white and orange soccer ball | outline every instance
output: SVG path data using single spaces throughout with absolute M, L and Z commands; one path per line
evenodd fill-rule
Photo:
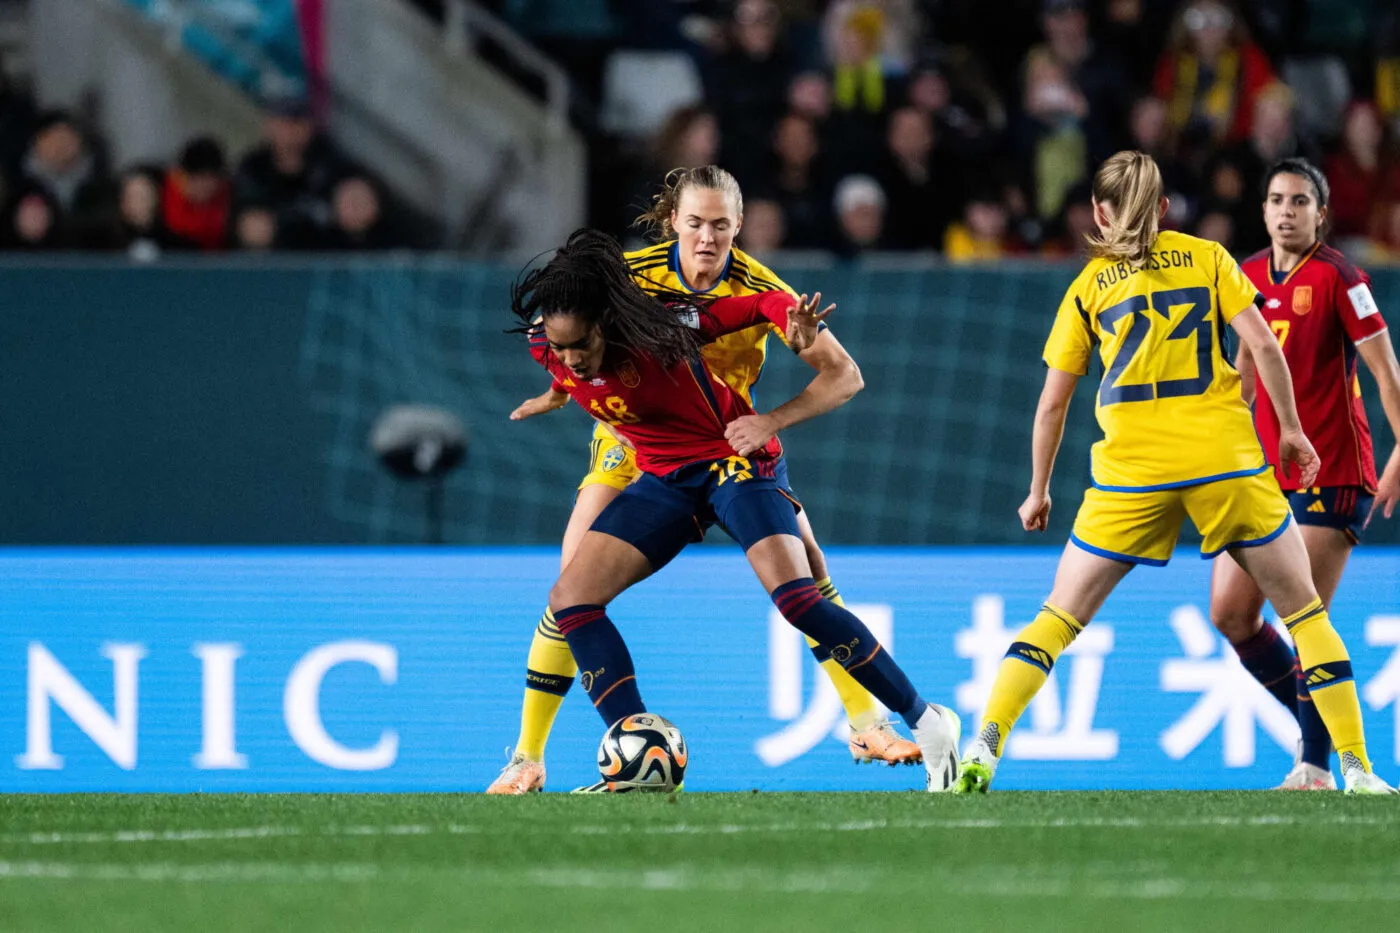
M 688 756 L 685 740 L 677 727 L 662 717 L 649 712 L 629 716 L 614 723 L 605 733 L 598 750 L 598 764 L 601 781 L 610 792 L 644 791 L 655 792 L 671 792 L 682 785 Z

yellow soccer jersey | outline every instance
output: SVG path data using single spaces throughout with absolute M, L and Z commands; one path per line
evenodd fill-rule
M 1220 244 L 1167 230 L 1159 235 L 1146 265 L 1136 272 L 1125 264 L 1102 259 L 1091 260 L 1065 294 L 1043 354 L 1047 366 L 1077 375 L 1086 375 L 1095 343 L 1105 370 L 1097 394 L 1096 415 L 1105 437 L 1094 445 L 1091 462 L 1094 487 L 1110 491 L 1149 491 L 1253 474 L 1269 469 L 1248 409 L 1241 398 L 1239 376 L 1223 352 L 1226 325 L 1259 298 L 1257 290 Z
M 686 283 L 680 269 L 677 241 L 673 240 L 642 249 L 628 252 L 626 258 L 635 277 L 644 289 L 681 291 L 714 298 L 749 295 L 774 290 L 796 293 L 765 266 L 736 248 L 732 250 L 720 277 L 709 290 L 701 292 Z M 702 349 L 702 357 L 709 368 L 752 405 L 752 387 L 758 380 L 765 362 L 768 336 L 776 333 L 781 341 L 783 335 L 769 323 L 723 336 Z M 612 439 L 601 424 L 594 429 L 594 438 Z
M 627 253 L 627 261 L 643 287 L 693 293 L 715 298 L 747 295 L 774 290 L 793 291 L 764 265 L 737 249 L 733 249 L 720 277 L 711 289 L 701 293 L 686 283 L 680 269 L 677 241 L 671 241 L 651 247 Z M 772 325 L 764 324 L 724 336 L 703 348 L 702 355 L 709 368 L 752 404 L 751 388 L 758 379 L 766 359 L 766 344 L 770 333 L 781 335 Z

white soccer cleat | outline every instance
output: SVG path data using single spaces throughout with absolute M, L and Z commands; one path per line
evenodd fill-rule
M 999 763 L 999 757 L 992 751 L 1000 741 L 999 729 L 995 724 L 989 723 L 969 747 L 960 764 L 960 773 L 954 789 L 955 793 L 963 794 L 976 793 L 987 793 Z
M 1342 768 L 1345 791 L 1347 795 L 1392 795 L 1400 793 L 1373 773 L 1366 771 L 1359 757 L 1351 753 L 1342 753 Z
M 959 777 L 958 749 L 961 736 L 961 723 L 957 713 L 945 707 L 930 703 L 924 713 L 912 728 L 914 739 L 922 753 L 927 776 L 926 791 L 933 793 L 949 791 Z
M 684 792 L 684 782 L 671 788 L 635 784 L 627 782 L 600 781 L 590 785 L 579 787 L 569 793 L 576 794 L 616 794 L 637 792 L 654 794 L 659 793 L 669 793 L 673 794 Z
M 595 794 L 626 793 L 631 792 L 636 789 L 630 785 L 613 782 L 600 781 L 593 784 L 579 787 L 569 793 L 576 794 Z
M 520 754 L 516 754 L 484 793 L 491 795 L 524 795 L 529 793 L 543 791 L 546 771 L 543 762 L 528 759 Z
M 1299 760 L 1294 766 L 1282 783 L 1273 789 L 1275 790 L 1296 791 L 1335 791 L 1337 787 L 1334 777 L 1330 771 Z

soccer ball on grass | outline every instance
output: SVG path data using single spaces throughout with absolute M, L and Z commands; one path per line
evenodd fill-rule
M 638 791 L 669 792 L 677 789 L 683 782 L 688 756 L 685 740 L 676 726 L 664 718 L 651 713 L 641 713 L 626 717 L 613 724 L 604 735 L 598 751 L 598 763 L 601 782 L 612 792 Z

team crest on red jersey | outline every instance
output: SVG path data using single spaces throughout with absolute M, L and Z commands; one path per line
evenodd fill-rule
M 1310 285 L 1295 287 L 1292 297 L 1292 310 L 1295 315 L 1304 316 L 1312 310 L 1313 289 Z
M 637 388 L 641 381 L 639 373 L 634 364 L 630 361 L 623 361 L 618 367 L 617 373 L 620 381 L 626 388 Z

